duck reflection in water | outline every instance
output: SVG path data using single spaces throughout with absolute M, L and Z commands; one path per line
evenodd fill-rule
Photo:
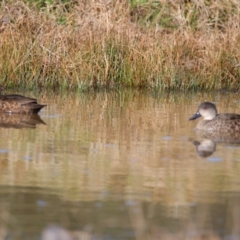
M 32 128 L 32 129 L 36 128 L 37 123 L 38 124 L 41 124 L 46 125 L 46 123 L 42 120 L 38 114 L 27 115 L 25 114 L 6 114 L 2 113 L 4 114 L 0 114 L 0 127 L 7 128 L 14 128 L 18 129 L 25 128 Z
M 199 156 L 204 158 L 208 157 L 213 154 L 214 151 L 215 153 L 216 147 L 216 143 L 213 141 L 209 139 L 204 139 L 200 141 L 193 141 L 193 142 L 196 147 L 197 152 Z
M 235 144 L 240 144 L 240 132 L 230 133 L 232 132 L 227 132 L 223 133 L 218 131 L 204 131 L 196 129 L 196 134 L 199 140 L 193 141 L 193 143 L 196 147 L 197 152 L 199 156 L 203 157 L 207 157 L 211 155 L 212 153 L 216 151 L 216 147 L 217 143 L 230 144 L 237 145 Z

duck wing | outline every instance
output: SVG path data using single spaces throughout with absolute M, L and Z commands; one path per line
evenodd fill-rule
M 19 104 L 23 104 L 36 103 L 37 105 L 37 99 L 26 97 L 22 95 L 14 94 L 8 94 L 10 95 L 5 95 L 1 96 L 1 100 L 3 101 L 18 102 Z
M 218 114 L 220 115 L 216 116 L 222 120 L 240 120 L 240 114 L 236 114 L 227 113 L 223 114 Z

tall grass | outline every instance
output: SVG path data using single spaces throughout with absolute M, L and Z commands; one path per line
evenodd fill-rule
M 161 89 L 238 89 L 240 85 L 239 81 L 240 73 L 239 67 L 240 61 L 240 2 L 235 0 L 209 1 L 150 1 L 124 0 L 108 1 L 104 0 L 86 1 L 33 1 L 20 1 L 10 0 L 1 2 L 0 11 L 0 84 L 11 86 L 31 88 L 45 87 L 86 89 L 91 88 L 147 87 Z

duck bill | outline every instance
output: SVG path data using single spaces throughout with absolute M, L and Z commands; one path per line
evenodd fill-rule
M 188 119 L 190 120 L 194 120 L 202 116 L 201 115 L 198 111 L 197 113 L 190 118 Z

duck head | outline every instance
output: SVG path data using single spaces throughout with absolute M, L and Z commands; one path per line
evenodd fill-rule
M 214 119 L 217 115 L 218 114 L 217 111 L 215 104 L 214 104 L 210 102 L 203 102 L 203 104 L 202 102 L 198 108 L 197 112 L 190 118 L 188 119 L 190 120 L 194 120 L 200 117 L 203 117 L 204 120 L 210 120 Z

